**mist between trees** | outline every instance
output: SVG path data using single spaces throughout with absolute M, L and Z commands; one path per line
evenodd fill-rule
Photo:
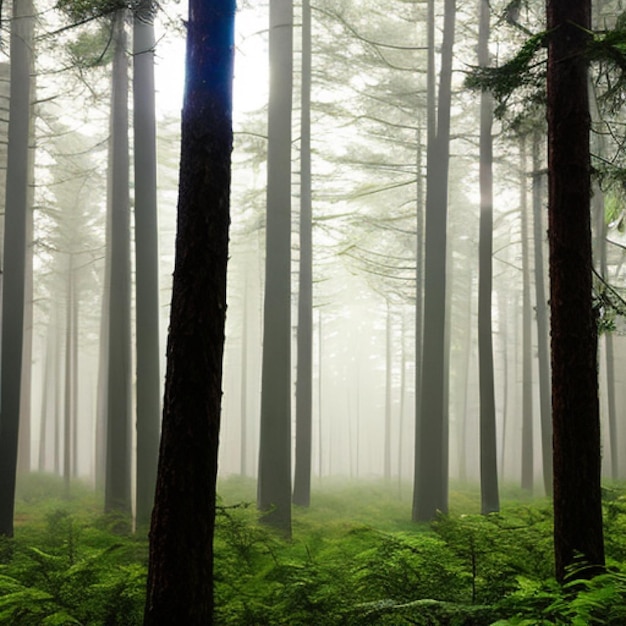
M 558 579 L 579 551 L 594 565 L 603 565 L 599 511 L 600 476 L 617 481 L 625 474 L 624 435 L 617 418 L 624 409 L 624 313 L 623 22 L 622 3 L 548 2 L 548 13 L 534 3 L 376 0 L 271 2 L 241 2 L 236 16 L 234 118 L 222 410 L 211 413 L 212 426 L 219 426 L 219 472 L 258 478 L 258 505 L 264 521 L 290 536 L 292 503 L 311 507 L 311 486 L 322 487 L 338 478 L 382 480 L 407 503 L 407 518 L 427 522 L 448 509 L 448 483 L 480 483 L 482 513 L 499 511 L 501 485 L 518 484 L 527 494 L 556 496 L 558 518 L 580 494 L 591 514 L 595 547 L 558 525 L 567 538 L 557 561 Z M 149 524 L 155 481 L 174 250 L 180 140 L 178 112 L 169 110 L 166 55 L 182 50 L 184 30 L 178 4 L 53 3 L 15 0 L 11 15 L 4 6 L 0 95 L 0 166 L 6 170 L 2 291 L 2 428 L 0 439 L 0 534 L 13 535 L 14 473 L 51 472 L 63 475 L 68 497 L 79 478 L 103 493 L 105 511 L 131 516 L 140 530 Z M 179 234 L 188 226 L 182 204 L 205 183 L 221 212 L 225 201 L 207 171 L 225 185 L 229 125 L 184 121 L 207 140 L 196 153 L 216 160 L 180 188 L 177 263 L 199 251 Z M 211 287 L 207 267 L 198 261 L 188 273 Z M 206 311 L 198 309 L 187 339 L 199 330 Z M 213 204 L 199 223 L 212 235 Z M 210 384 L 219 386 L 220 344 Z M 578 94 L 573 113 L 559 97 Z M 206 257 L 223 252 L 221 239 Z M 569 132 L 555 135 L 562 120 Z M 552 372 L 549 353 L 551 306 Z

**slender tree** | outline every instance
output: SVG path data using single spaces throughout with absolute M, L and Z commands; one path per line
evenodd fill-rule
M 5 217 L 1 341 L 0 416 L 0 535 L 12 536 L 20 406 L 24 327 L 26 247 L 28 199 L 31 80 L 34 9 L 32 0 L 21 0 L 13 3 L 10 38 L 10 97 Z
M 110 162 L 111 169 L 109 207 L 111 217 L 109 304 L 107 398 L 106 471 L 105 492 L 105 510 L 131 513 L 131 342 L 130 247 L 129 151 L 128 138 L 128 65 L 126 50 L 125 10 L 118 10 L 114 16 L 113 33 L 115 48 L 112 75 Z
M 147 594 L 144 621 L 145 626 L 169 624 L 213 624 L 213 546 L 218 448 L 221 402 L 222 366 L 226 304 L 226 271 L 228 255 L 230 172 L 232 141 L 232 82 L 235 0 L 190 0 L 187 28 L 186 85 L 183 107 L 176 257 L 173 283 L 162 430 L 155 501 L 152 517 Z
M 454 38 L 456 7 L 456 0 L 446 0 L 444 4 L 444 20 L 436 130 L 434 135 L 430 132 L 427 149 L 427 180 L 425 226 L 425 264 L 422 377 L 420 388 L 418 419 L 416 426 L 416 453 L 413 507 L 413 519 L 417 521 L 431 520 L 439 510 L 447 511 L 447 460 L 447 408 L 443 406 L 446 395 L 445 347 L 446 310 L 446 244 L 451 93 L 452 57 Z
M 494 379 L 492 317 L 492 261 L 493 239 L 493 139 L 492 135 L 493 113 L 492 95 L 488 92 L 483 90 L 480 101 L 480 171 L 479 175 L 480 199 L 479 266 L 479 303 L 478 326 L 480 413 L 480 466 L 481 488 L 481 511 L 485 514 L 499 510 L 496 432 L 496 420 Z M 489 61 L 490 5 L 488 0 L 479 0 L 479 26 L 478 59 L 480 67 L 488 67 Z
M 310 502 L 310 494 L 312 455 L 312 340 L 313 333 L 312 266 L 312 219 L 311 176 L 311 11 L 310 0 L 302 0 L 301 101 L 300 162 L 300 210 L 299 235 L 300 247 L 298 301 L 296 406 L 296 440 L 293 503 L 299 505 L 308 506 Z
M 292 99 L 292 35 L 293 13 L 292 0 L 270 0 L 269 60 L 270 64 L 270 89 L 268 113 L 268 127 L 266 248 L 260 438 L 258 489 L 258 507 L 264 514 L 263 519 L 287 535 L 291 534 L 291 357 L 291 121 Z
M 590 219 L 590 159 L 589 136 L 588 63 L 584 53 L 590 34 L 590 0 L 547 0 L 547 30 L 549 34 L 547 76 L 550 281 L 552 372 L 552 397 L 554 465 L 554 533 L 556 576 L 561 581 L 566 579 L 569 567 L 581 556 L 590 566 L 582 575 L 591 575 L 603 568 L 604 560 L 600 480 L 601 473 L 597 367 L 597 340 L 596 321 L 592 306 L 592 265 Z
M 135 191 L 134 213 L 135 217 L 136 295 L 136 428 L 137 432 L 136 475 L 136 520 L 138 526 L 148 524 L 153 501 L 158 453 L 160 421 L 160 381 L 158 246 L 157 211 L 155 91 L 154 80 L 154 58 L 155 50 L 154 17 L 155 3 L 151 0 L 144 0 L 134 9 L 133 24 L 133 108 Z

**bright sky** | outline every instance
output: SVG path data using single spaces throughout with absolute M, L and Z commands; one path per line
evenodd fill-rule
M 236 23 L 236 48 L 234 90 L 234 103 L 235 113 L 255 110 L 266 104 L 268 92 L 268 62 L 266 39 L 260 32 L 267 28 L 263 15 L 259 16 L 258 11 L 238 12 Z M 157 93 L 157 108 L 165 115 L 179 115 L 181 109 L 184 85 L 184 65 L 185 43 L 182 38 L 161 40 L 157 45 L 156 72 L 155 77 Z

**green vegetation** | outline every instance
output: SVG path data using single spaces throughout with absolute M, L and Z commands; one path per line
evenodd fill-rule
M 288 542 L 259 522 L 254 502 L 254 481 L 234 478 L 221 482 L 216 541 L 216 624 L 225 625 L 401 625 L 553 625 L 626 624 L 626 485 L 616 485 L 604 490 L 605 531 L 609 565 L 607 573 L 590 581 L 576 580 L 561 590 L 553 579 L 551 508 L 547 500 L 530 500 L 521 492 L 510 491 L 500 514 L 478 515 L 478 494 L 463 488 L 451 491 L 451 513 L 430 524 L 416 525 L 410 522 L 410 501 L 398 496 L 398 490 L 380 483 L 352 485 L 324 484 L 324 491 L 314 490 L 311 509 L 294 508 L 293 539 Z M 89 489 L 74 489 L 72 500 L 63 499 L 63 482 L 49 476 L 32 476 L 21 485 L 17 510 L 16 536 L 0 545 L 0 625 L 67 625 L 71 624 L 131 626 L 141 624 L 147 559 L 146 538 L 130 534 L 125 520 L 100 515 L 100 505 Z

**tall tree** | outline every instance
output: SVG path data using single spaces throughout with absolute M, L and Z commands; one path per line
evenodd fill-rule
M 480 455 L 481 511 L 485 514 L 499 510 L 496 433 L 492 317 L 492 270 L 493 232 L 493 139 L 492 135 L 493 113 L 492 94 L 482 90 L 480 101 L 480 170 L 479 174 L 480 198 L 479 267 L 479 302 L 478 325 L 480 414 Z M 487 67 L 489 63 L 490 7 L 489 0 L 479 0 L 479 24 L 478 59 L 480 67 Z
M 567 569 L 579 555 L 591 566 L 582 574 L 592 575 L 604 566 L 604 557 L 600 480 L 601 473 L 597 365 L 597 338 L 596 321 L 592 306 L 592 266 L 590 216 L 590 175 L 588 67 L 585 51 L 590 35 L 590 0 L 547 0 L 547 30 L 549 34 L 547 76 L 549 207 L 550 287 L 552 367 L 552 396 L 554 467 L 554 533 L 556 576 L 561 582 L 567 578 Z
M 10 92 L 4 248 L 1 340 L 0 413 L 0 535 L 12 536 L 20 406 L 24 327 L 26 254 L 29 154 L 32 50 L 34 15 L 33 0 L 22 0 L 13 3 L 10 38 Z
M 213 542 L 220 415 L 228 250 L 230 175 L 232 140 L 232 82 L 235 0 L 190 0 L 187 28 L 186 85 L 183 108 L 176 253 L 167 355 L 167 369 L 161 441 L 154 510 L 152 516 L 147 594 L 144 621 L 145 626 L 168 624 L 213 624 Z
M 310 502 L 311 470 L 312 462 L 312 357 L 313 315 L 312 284 L 312 201 L 311 178 L 311 13 L 310 0 L 302 0 L 302 10 L 301 91 L 300 154 L 300 203 L 299 240 L 300 244 L 298 302 L 297 349 L 296 409 L 296 434 L 293 503 L 307 507 Z
M 119 511 L 131 514 L 131 343 L 130 246 L 129 152 L 128 129 L 128 63 L 126 52 L 125 10 L 118 10 L 113 17 L 113 37 L 114 51 L 112 79 L 110 157 L 110 187 L 109 208 L 111 216 L 110 241 L 110 267 L 108 329 L 107 419 L 106 454 L 105 511 Z
M 452 63 L 456 8 L 456 0 L 446 0 L 444 4 L 444 19 L 439 88 L 437 103 L 437 120 L 435 133 L 429 133 L 427 152 L 427 179 L 425 223 L 424 298 L 422 378 L 419 397 L 415 401 L 420 403 L 416 428 L 416 453 L 413 504 L 413 519 L 417 521 L 431 520 L 439 510 L 447 511 L 447 467 L 443 467 L 447 459 L 447 409 L 444 405 L 446 383 L 445 360 L 446 344 L 445 338 L 446 318 L 446 245 Z M 434 45 L 434 40 L 430 40 L 429 46 Z
M 269 42 L 270 86 L 268 114 L 267 197 L 266 248 L 260 438 L 258 489 L 258 507 L 264 514 L 263 519 L 286 534 L 291 534 L 291 357 L 291 121 L 292 99 L 292 36 L 293 14 L 292 0 L 271 0 Z
M 155 42 L 154 27 L 155 3 L 151 0 L 142 0 L 134 10 L 133 21 L 133 110 L 135 186 L 134 213 L 135 217 L 136 295 L 136 428 L 137 435 L 136 470 L 136 519 L 139 526 L 148 524 L 153 501 L 158 453 L 160 421 L 160 381 L 158 243 L 157 215 L 156 142 L 154 67 Z

